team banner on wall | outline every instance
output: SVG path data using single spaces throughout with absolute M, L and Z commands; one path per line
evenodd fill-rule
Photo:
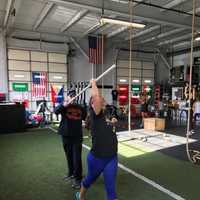
M 58 87 L 51 85 L 51 100 L 54 106 L 56 102 L 57 103 L 62 103 L 64 100 L 64 85 L 61 87 L 60 87 L 56 86 Z
M 47 73 L 45 72 L 32 72 L 32 97 L 46 97 L 47 93 Z
M 15 102 L 20 101 L 24 101 L 29 99 L 29 92 L 24 92 L 12 91 L 14 92 L 10 92 L 10 101 L 17 101 Z

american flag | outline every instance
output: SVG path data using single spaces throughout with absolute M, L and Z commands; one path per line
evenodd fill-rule
M 102 37 L 96 37 L 90 36 L 88 37 L 89 43 L 89 63 L 98 64 L 102 64 Z
M 47 76 L 46 72 L 32 72 L 32 96 L 35 97 L 46 97 L 47 89 Z

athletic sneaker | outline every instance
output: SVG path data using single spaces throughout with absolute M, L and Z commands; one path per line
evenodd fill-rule
M 74 177 L 73 175 L 65 175 L 63 178 L 63 180 L 67 181 L 71 181 L 75 178 Z
M 75 180 L 74 178 L 72 186 L 74 189 L 80 189 L 81 187 L 81 181 L 79 180 Z
M 75 196 L 75 200 L 80 200 L 80 192 L 76 192 Z

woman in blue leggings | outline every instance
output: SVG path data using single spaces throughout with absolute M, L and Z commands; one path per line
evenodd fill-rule
M 118 164 L 117 151 L 117 139 L 115 131 L 114 123 L 116 123 L 116 119 L 114 117 L 111 121 L 106 119 L 104 111 L 105 103 L 104 99 L 100 95 L 98 89 L 94 80 L 92 80 L 91 101 L 90 100 L 91 107 L 90 111 L 91 127 L 92 143 L 92 147 L 87 157 L 88 173 L 82 182 L 81 191 L 76 193 L 75 198 L 77 200 L 85 200 L 86 193 L 88 188 L 92 185 L 101 174 L 103 174 L 105 187 L 107 196 L 107 200 L 117 200 L 116 189 L 116 181 Z

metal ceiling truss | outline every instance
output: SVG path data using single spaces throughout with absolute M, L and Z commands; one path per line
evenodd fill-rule
M 140 42 L 143 44 L 149 42 L 151 42 L 158 39 L 161 39 L 170 35 L 182 32 L 183 31 L 187 29 L 181 28 L 177 29 L 174 29 L 170 31 L 163 33 L 162 33 L 151 38 L 147 39 L 143 41 Z
M 7 27 L 9 16 L 10 16 L 14 1 L 15 0 L 8 0 L 7 3 L 6 10 L 5 19 L 4 17 L 3 27 Z
M 191 39 L 191 35 L 193 34 L 190 33 L 179 37 L 173 38 L 173 39 L 162 42 L 159 43 L 158 46 L 161 46 L 169 44 L 174 44 L 174 43 L 186 40 Z
M 73 16 L 71 20 L 65 24 L 64 25 L 61 29 L 60 32 L 64 32 L 69 29 L 69 28 L 75 24 L 80 20 L 87 14 L 88 14 L 89 10 L 85 9 L 84 9 L 80 11 L 74 16 Z
M 55 4 L 51 2 L 47 2 L 41 13 L 38 18 L 33 27 L 33 30 L 36 30 L 45 19 L 47 16 L 49 12 L 50 12 L 54 5 Z
M 48 0 L 49 2 L 53 2 L 58 5 L 65 6 L 79 7 L 80 8 L 88 9 L 88 10 L 96 12 L 101 13 L 102 9 L 100 2 L 98 1 L 87 0 L 87 3 L 86 1 L 78 2 L 78 0 L 70 0 L 66 1 L 60 0 Z M 191 28 L 191 24 L 186 23 L 185 20 L 183 22 L 181 17 L 179 19 L 180 22 L 168 21 L 165 19 L 164 18 L 160 19 L 154 18 L 147 13 L 146 12 L 146 16 L 138 15 L 135 13 L 134 17 L 136 20 L 140 20 L 153 23 L 167 25 L 171 26 L 180 27 Z M 129 19 L 130 15 L 126 12 L 124 10 L 120 10 L 120 9 L 118 6 L 116 10 L 113 10 L 107 7 L 106 5 L 104 8 L 104 13 L 109 15 L 113 14 L 117 16 L 121 16 L 126 18 Z M 143 3 L 145 2 L 141 2 L 137 1 L 139 3 Z

